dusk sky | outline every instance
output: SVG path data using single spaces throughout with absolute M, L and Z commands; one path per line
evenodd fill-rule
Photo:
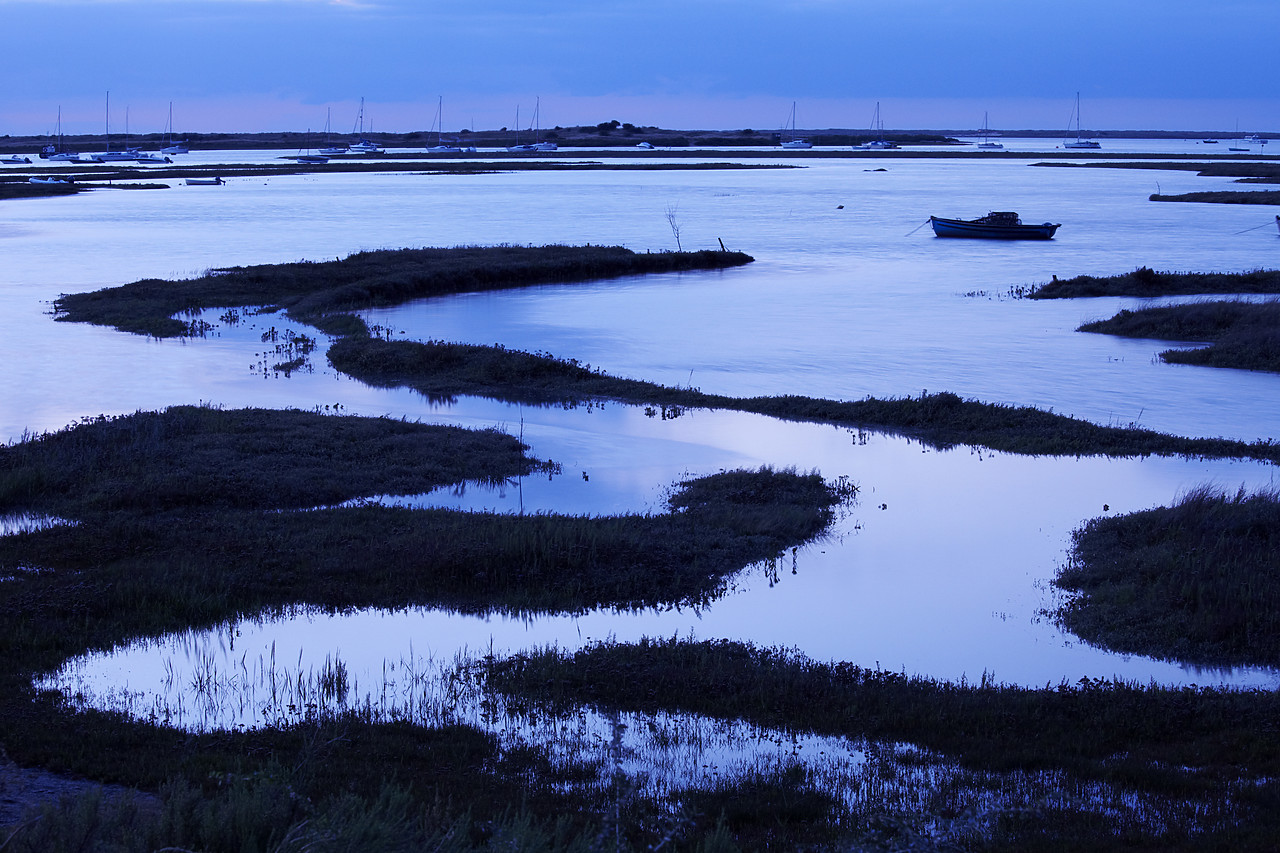
M 443 96 L 445 130 L 490 129 L 528 125 L 538 101 L 541 128 L 613 121 L 682 129 L 779 129 L 796 101 L 800 128 L 868 128 L 877 101 L 886 128 L 961 129 L 980 127 L 986 112 L 994 130 L 1066 128 L 1079 90 L 1085 129 L 1280 131 L 1280 3 L 1275 0 L 1072 0 L 1055 3 L 1025 0 L 695 0 L 456 0 L 446 3 L 411 0 L 0 0 L 4 32 L 0 54 L 0 134 L 52 133 L 60 107 L 65 133 L 101 132 L 109 90 L 111 131 L 140 133 L 164 131 L 171 102 L 176 132 L 321 130 L 331 108 L 334 132 L 351 132 L 363 97 L 367 130 L 398 132 L 429 129 Z

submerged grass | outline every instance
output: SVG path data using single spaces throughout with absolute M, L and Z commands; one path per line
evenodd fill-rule
M 1127 337 L 1205 343 L 1210 345 L 1191 349 L 1172 349 L 1161 352 L 1160 356 L 1165 362 L 1214 367 L 1280 372 L 1280 302 L 1249 303 L 1238 301 L 1206 301 L 1188 304 L 1152 307 L 1138 310 L 1123 310 L 1110 319 L 1084 324 L 1078 330 Z
M 1227 494 L 1212 487 L 1193 489 L 1174 505 L 1121 516 L 1094 519 L 1074 533 L 1071 560 L 1054 581 L 1057 586 L 1076 594 L 1057 614 L 1067 628 L 1089 641 L 1113 649 L 1202 664 L 1280 666 L 1280 493 L 1273 491 Z
M 177 317 L 209 308 L 267 305 L 286 310 L 293 318 L 325 327 L 326 318 L 364 308 L 394 305 L 415 299 L 500 288 L 571 282 L 648 273 L 726 268 L 749 263 L 753 258 L 740 252 L 716 251 L 637 253 L 622 247 L 545 245 L 403 249 L 361 252 L 336 260 L 215 269 L 196 279 L 173 281 L 150 279 L 87 293 L 61 295 L 54 303 L 56 319 L 112 326 L 123 331 L 165 337 L 191 334 L 191 325 Z

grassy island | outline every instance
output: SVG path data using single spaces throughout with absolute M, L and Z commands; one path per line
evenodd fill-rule
M 1275 372 L 1280 372 L 1280 302 L 1252 303 L 1232 301 L 1211 301 L 1188 304 L 1147 308 L 1135 311 L 1123 310 L 1111 318 L 1082 325 L 1080 331 L 1117 335 L 1125 337 L 1205 343 L 1209 346 L 1190 349 L 1171 349 L 1160 352 L 1161 360 L 1171 363 Z
M 1032 299 L 1051 299 L 1117 296 L 1146 297 L 1222 294 L 1280 294 L 1280 270 L 1255 270 L 1237 273 L 1216 273 L 1157 271 L 1145 266 L 1122 274 L 1101 277 L 1084 275 L 1065 279 L 1054 277 L 1052 281 L 1027 287 L 1015 287 L 1012 292 L 1015 296 Z
M 1204 343 L 1208 346 L 1189 349 L 1171 349 L 1159 353 L 1162 360 L 1170 363 L 1280 372 L 1280 305 L 1274 302 L 1247 302 L 1236 300 L 1210 300 L 1121 311 L 1109 319 L 1082 324 L 1077 330 L 1135 338 Z M 1081 276 L 1053 281 L 1027 288 L 1013 288 L 1013 295 L 1024 298 L 1043 299 L 1121 296 L 1146 298 L 1224 294 L 1280 294 L 1280 270 L 1256 270 L 1238 273 L 1158 272 L 1144 266 L 1130 272 L 1106 277 Z
M 1261 205 L 1280 205 L 1280 190 L 1257 190 L 1255 191 L 1205 191 L 1168 195 L 1156 193 L 1149 196 L 1150 201 Z
M 1280 496 L 1273 492 L 1228 494 L 1204 487 L 1191 491 L 1176 504 L 1123 516 L 1096 518 L 1075 532 L 1071 559 L 1054 584 L 1077 595 L 1058 614 L 1067 628 L 1089 641 L 1117 650 L 1209 665 L 1262 665 L 1280 668 Z
M 389 341 L 355 334 L 336 341 L 328 355 L 335 368 L 373 386 L 408 386 L 431 398 L 471 394 L 527 403 L 570 403 L 603 397 L 674 412 L 691 407 L 728 409 L 799 421 L 812 421 L 905 435 L 940 448 L 969 445 L 1031 455 L 1098 455 L 1129 456 L 1154 454 L 1258 459 L 1280 463 L 1280 447 L 1272 443 L 1179 437 L 1137 428 L 1106 427 L 1039 409 L 984 403 L 946 392 L 886 400 L 839 401 L 797 396 L 738 398 L 614 377 L 573 360 L 503 348 L 433 342 Z
M 112 326 L 123 331 L 162 337 L 192 334 L 192 324 L 177 317 L 209 308 L 268 306 L 284 310 L 296 319 L 330 330 L 329 319 L 357 309 L 400 304 L 415 299 L 494 289 L 580 281 L 650 273 L 718 269 L 750 263 L 753 258 L 740 252 L 714 251 L 639 253 L 618 246 L 548 246 L 509 246 L 404 249 L 362 252 L 330 261 L 302 262 L 215 269 L 196 279 L 172 281 L 150 279 L 88 293 L 64 295 L 55 302 L 56 319 Z

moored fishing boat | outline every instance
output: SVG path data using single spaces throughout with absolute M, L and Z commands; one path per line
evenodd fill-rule
M 937 237 L 950 237 L 992 239 L 1051 239 L 1060 225 L 1046 222 L 1041 224 L 1024 224 L 1017 213 L 995 211 L 975 220 L 950 219 L 931 216 L 930 222 Z

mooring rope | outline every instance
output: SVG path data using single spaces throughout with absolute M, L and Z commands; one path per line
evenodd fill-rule
M 1275 225 L 1275 220 L 1268 222 L 1261 225 L 1242 230 L 1243 231 L 1234 232 L 1233 236 L 1268 227 Z

